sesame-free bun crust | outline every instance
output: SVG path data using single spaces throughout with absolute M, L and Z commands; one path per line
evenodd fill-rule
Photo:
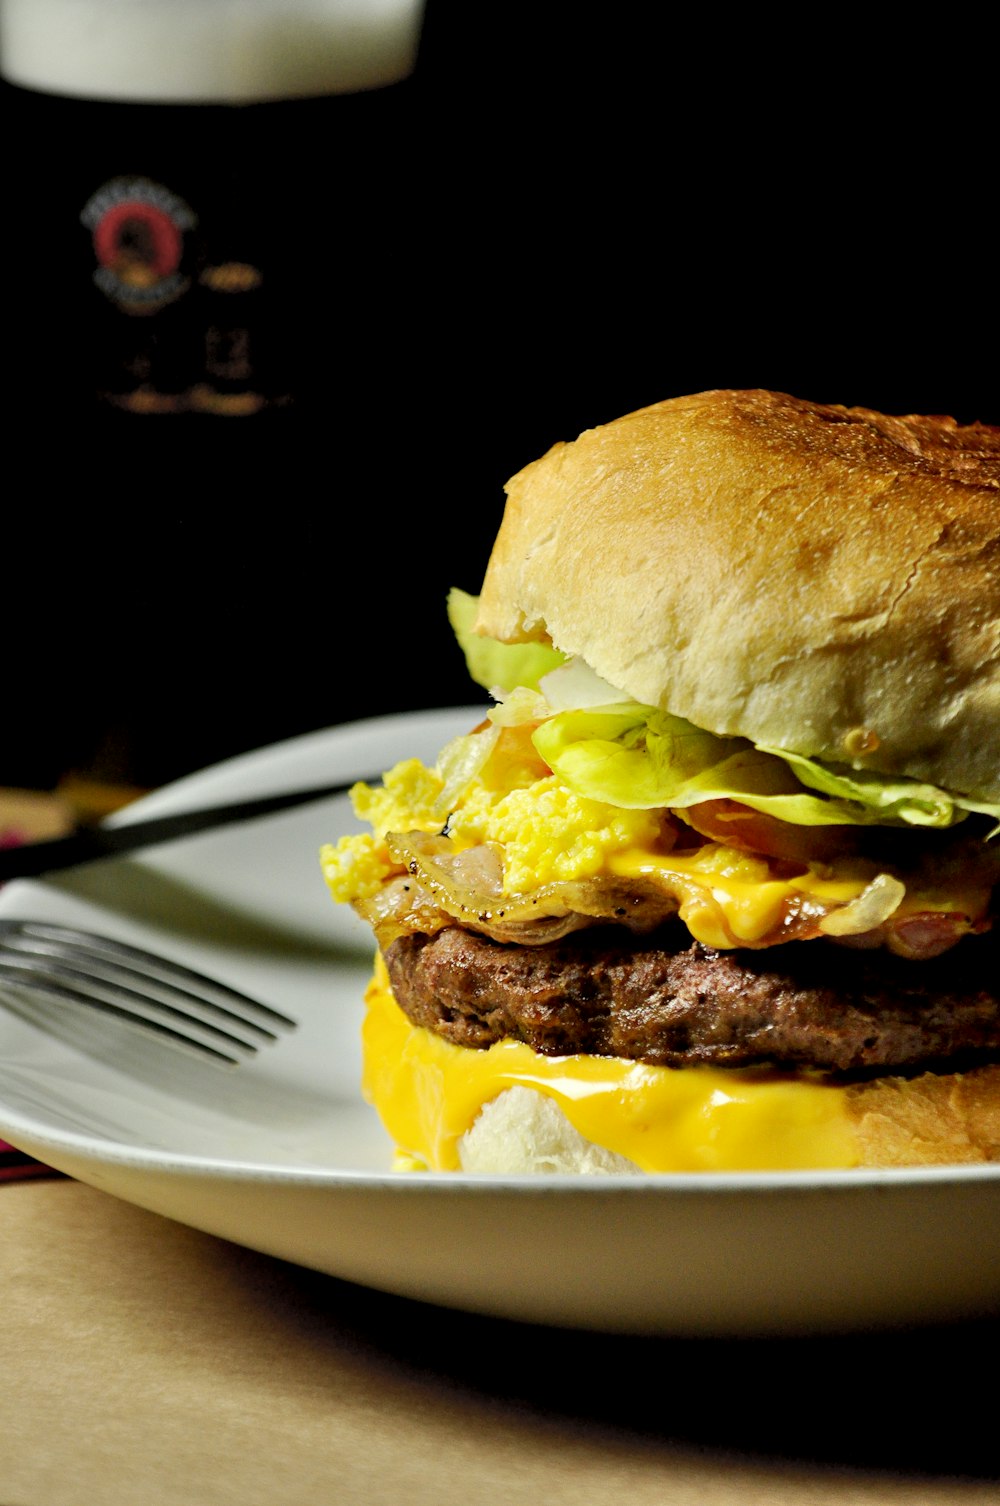
M 482 586 L 477 629 L 506 643 L 549 639 L 628 695 L 686 718 L 708 730 L 844 764 L 904 774 L 986 801 L 1000 801 L 1000 428 L 939 417 L 891 417 L 860 408 L 821 405 L 764 390 L 718 391 L 662 401 L 556 445 L 508 482 L 505 513 Z

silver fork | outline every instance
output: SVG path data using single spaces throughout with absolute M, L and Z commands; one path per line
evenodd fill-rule
M 61 925 L 17 919 L 0 919 L 0 998 L 30 1019 L 32 999 L 98 1011 L 154 1035 L 160 1040 L 183 1047 L 218 1065 L 232 1067 L 254 1056 L 259 1049 L 275 1043 L 281 1034 L 295 1029 L 296 1022 L 270 1006 L 177 962 L 101 935 Z

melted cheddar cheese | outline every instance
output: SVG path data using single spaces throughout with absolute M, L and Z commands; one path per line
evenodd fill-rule
M 608 856 L 607 871 L 621 878 L 654 878 L 678 897 L 680 917 L 696 940 L 718 949 L 758 945 L 776 940 L 791 917 L 810 911 L 818 916 L 856 900 L 879 873 L 876 864 L 850 858 L 831 865 L 812 864 L 792 878 L 778 878 L 765 859 L 710 843 L 692 853 L 658 854 L 638 848 Z M 986 909 L 991 891 L 986 885 L 958 885 L 952 882 L 946 891 L 912 885 L 893 912 L 896 920 L 930 911 L 977 917 Z

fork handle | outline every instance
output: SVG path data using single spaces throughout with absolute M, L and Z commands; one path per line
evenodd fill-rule
M 283 792 L 221 805 L 179 812 L 115 825 L 81 828 L 67 836 L 0 850 L 0 883 L 16 878 L 34 877 L 106 857 L 123 855 L 181 837 L 258 818 L 311 802 L 347 793 L 358 780 L 347 783 Z M 378 776 L 357 776 L 368 781 Z

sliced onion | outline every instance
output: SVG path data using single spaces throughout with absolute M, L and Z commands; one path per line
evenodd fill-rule
M 495 747 L 500 735 L 500 728 L 487 723 L 474 732 L 454 739 L 444 747 L 438 755 L 437 768 L 443 782 L 443 789 L 436 802 L 436 808 L 444 818 L 453 808 L 470 783 L 481 771 Z
M 434 934 L 450 922 L 450 917 L 437 906 L 429 892 L 407 874 L 391 879 L 370 896 L 355 901 L 354 907 L 359 915 L 371 926 L 379 946 L 383 948 L 399 936 L 405 934 Z
M 824 916 L 818 923 L 819 931 L 832 936 L 857 936 L 877 929 L 895 912 L 907 892 L 905 886 L 898 878 L 886 873 L 878 874 L 855 899 Z
M 373 927 L 380 948 L 404 934 L 432 934 L 455 923 L 505 944 L 542 945 L 594 924 L 615 924 L 637 934 L 648 933 L 676 914 L 685 896 L 685 888 L 653 877 L 636 882 L 605 875 L 588 879 L 547 884 L 529 893 L 505 895 L 502 888 L 502 860 L 498 850 L 486 844 L 458 851 L 446 835 L 413 832 L 386 837 L 393 859 L 404 872 L 388 880 L 374 896 L 356 903 L 357 912 Z M 965 914 L 933 912 L 893 919 L 906 891 L 902 881 L 882 872 L 849 904 L 829 910 L 806 897 L 787 911 L 772 931 L 750 942 L 730 936 L 732 946 L 766 947 L 797 938 L 806 940 L 823 935 L 850 947 L 887 947 L 905 957 L 937 956 L 970 930 L 983 926 Z
M 495 849 L 485 844 L 458 851 L 447 837 L 418 832 L 388 834 L 386 842 L 394 862 L 405 868 L 407 889 L 399 892 L 400 878 L 391 882 L 397 889 L 395 900 L 387 905 L 380 897 L 364 903 L 368 920 L 377 911 L 387 924 L 393 917 L 403 929 L 418 929 L 411 922 L 416 913 L 439 912 L 442 917 L 431 929 L 439 929 L 453 919 L 496 940 L 535 944 L 553 940 L 579 928 L 601 922 L 621 923 L 634 931 L 650 931 L 678 910 L 678 898 L 661 884 L 628 882 L 611 876 L 545 884 L 527 894 L 503 895 L 501 859 Z
M 542 677 L 540 688 L 552 711 L 573 710 L 620 704 L 632 701 L 632 697 L 614 687 L 600 676 L 580 656 L 574 656 Z

